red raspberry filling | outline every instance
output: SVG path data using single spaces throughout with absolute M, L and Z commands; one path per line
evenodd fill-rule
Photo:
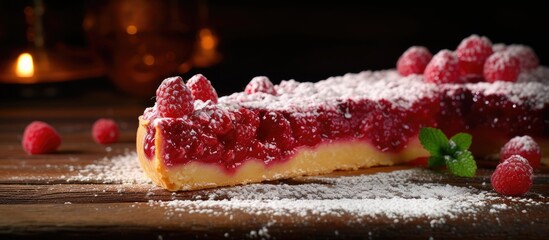
M 340 106 L 344 111 L 337 110 L 313 109 L 307 113 L 257 110 L 243 108 L 236 110 L 221 109 L 218 105 L 210 105 L 195 111 L 191 118 L 162 118 L 149 125 L 145 138 L 145 152 L 148 158 L 154 157 L 155 123 L 161 132 L 163 138 L 159 151 L 167 166 L 174 166 L 193 161 L 221 164 L 229 172 L 233 172 L 245 161 L 252 158 L 263 160 L 266 165 L 285 161 L 295 154 L 296 149 L 303 147 L 315 147 L 324 142 L 343 141 L 356 138 L 371 142 L 381 151 L 398 151 L 405 147 L 411 137 L 415 136 L 423 124 L 421 119 L 433 117 L 432 109 L 439 105 L 438 101 L 429 101 L 425 99 L 407 110 L 396 107 L 391 103 L 383 100 L 379 103 L 368 100 L 342 102 Z M 351 125 L 356 125 L 359 131 L 352 131 Z

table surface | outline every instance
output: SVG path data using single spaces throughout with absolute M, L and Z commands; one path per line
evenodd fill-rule
M 172 193 L 150 185 L 104 182 L 93 180 L 66 181 L 81 167 L 96 163 L 105 157 L 112 157 L 135 149 L 135 131 L 137 127 L 137 117 L 143 110 L 144 104 L 129 101 L 111 104 L 87 102 L 59 101 L 58 103 L 4 104 L 0 109 L 0 202 L 0 237 L 41 239 L 45 237 L 94 239 L 105 238 L 128 239 L 218 238 L 237 239 L 247 238 L 290 239 L 327 238 L 331 239 L 366 238 L 470 238 L 474 239 L 499 238 L 545 238 L 549 233 L 549 178 L 547 166 L 536 173 L 534 186 L 523 202 L 518 198 L 500 198 L 482 207 L 474 219 L 458 216 L 447 219 L 441 224 L 432 227 L 431 219 L 421 218 L 399 222 L 389 218 L 370 218 L 366 221 L 349 221 L 348 216 L 327 215 L 314 218 L 286 215 L 272 217 L 268 214 L 248 214 L 244 212 L 232 212 L 228 214 L 208 214 L 197 212 L 181 212 L 179 217 L 167 217 L 167 209 L 150 201 L 170 201 L 175 199 L 198 201 L 196 196 L 206 196 L 209 190 Z M 24 127 L 33 120 L 42 120 L 51 124 L 62 134 L 63 142 L 57 154 L 28 155 L 22 150 L 20 142 Z M 91 125 L 99 116 L 117 119 L 121 129 L 120 142 L 106 146 L 95 144 L 91 138 Z M 487 163 L 474 178 L 464 179 L 442 174 L 435 182 L 455 186 L 472 188 L 492 192 L 488 181 L 493 168 Z M 342 175 L 359 175 L 410 168 L 404 167 L 383 167 L 347 172 L 339 172 L 328 177 L 336 178 Z M 295 179 L 264 184 L 312 184 Z M 494 213 L 489 210 L 496 204 L 505 204 L 511 207 Z M 268 233 L 258 234 L 268 223 Z M 424 180 L 427 185 L 430 180 Z

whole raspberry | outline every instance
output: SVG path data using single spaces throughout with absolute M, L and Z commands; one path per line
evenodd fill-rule
M 114 120 L 105 118 L 101 118 L 97 120 L 93 123 L 92 130 L 92 136 L 94 140 L 94 141 L 100 144 L 105 144 L 114 143 L 118 141 L 119 133 L 119 129 L 117 124 Z
M 500 152 L 500 162 L 502 162 L 506 159 L 513 155 L 519 155 L 527 159 L 530 164 L 534 170 L 540 167 L 541 156 L 541 152 L 540 147 L 534 140 L 534 139 L 529 136 L 525 135 L 526 136 L 518 136 L 513 138 L 506 143 L 502 148 Z
M 519 196 L 524 194 L 529 191 L 532 185 L 533 179 L 533 170 L 532 168 L 526 159 L 518 155 L 512 155 L 497 166 L 491 177 L 491 183 L 495 191 L 499 193 L 504 195 L 515 196 Z
M 193 99 L 190 91 L 184 83 L 181 77 L 170 77 L 172 78 L 167 78 L 161 83 L 156 92 L 156 104 L 159 113 L 161 117 L 173 118 L 177 118 L 189 115 L 194 110 Z
M 520 63 L 521 69 L 523 71 L 527 71 L 532 70 L 538 67 L 539 65 L 539 59 L 536 54 L 530 46 L 514 44 L 512 45 L 507 46 L 506 51 L 510 54 L 518 59 Z
M 456 54 L 458 58 L 459 62 L 459 66 L 460 72 L 463 76 L 470 75 L 474 75 L 478 76 L 483 74 L 484 63 L 489 56 L 493 53 L 492 44 L 490 40 L 485 37 L 481 37 L 477 35 L 472 35 L 462 40 L 456 50 Z
M 213 103 L 217 103 L 218 99 L 218 96 L 215 90 L 212 86 L 210 81 L 204 76 L 201 74 L 196 74 L 188 80 L 186 84 L 188 88 L 189 88 L 194 99 L 195 100 L 201 100 L 205 102 L 208 100 L 212 101 Z
M 22 145 L 24 150 L 29 154 L 38 154 L 49 153 L 55 151 L 59 147 L 61 143 L 61 139 L 59 135 L 54 128 L 50 125 L 44 122 L 38 121 L 34 121 L 29 124 L 25 129 L 23 134 Z
M 247 85 L 245 89 L 245 93 L 247 94 L 251 94 L 259 92 L 265 93 L 273 95 L 276 95 L 277 93 L 272 82 L 267 77 L 263 76 L 257 76 L 259 77 L 254 77 Z
M 506 51 L 502 52 L 497 52 L 491 55 L 486 61 L 484 67 L 484 77 L 487 82 L 504 81 L 515 82 L 520 72 L 520 63 L 518 59 L 510 54 Z
M 407 76 L 411 74 L 423 74 L 425 68 L 429 62 L 432 58 L 432 54 L 430 53 L 428 49 L 422 46 L 412 46 L 403 53 L 400 57 L 397 62 L 397 70 L 399 74 L 403 76 Z
M 459 62 L 456 54 L 448 50 L 441 50 L 434 56 L 426 67 L 424 73 L 424 78 L 426 82 L 441 84 L 442 83 L 458 83 L 460 80 L 459 66 Z

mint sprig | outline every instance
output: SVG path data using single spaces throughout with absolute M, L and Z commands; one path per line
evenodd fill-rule
M 459 133 L 448 139 L 444 133 L 440 129 L 426 127 L 421 129 L 419 135 L 419 139 L 422 145 L 431 155 L 428 160 L 428 167 L 433 168 L 440 167 L 446 165 L 448 169 L 452 174 L 463 177 L 472 177 L 475 175 L 477 167 L 473 155 L 468 149 L 472 142 L 472 135 L 465 133 Z

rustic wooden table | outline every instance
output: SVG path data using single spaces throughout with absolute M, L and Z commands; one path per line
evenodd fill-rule
M 252 238 L 259 239 L 299 239 L 322 238 L 330 239 L 403 238 L 433 239 L 442 238 L 458 239 L 531 238 L 546 239 L 549 235 L 549 177 L 546 166 L 536 174 L 534 186 L 523 202 L 520 198 L 497 198 L 480 207 L 474 218 L 457 215 L 433 227 L 425 217 L 400 222 L 389 218 L 370 218 L 366 221 L 348 221 L 349 216 L 342 215 L 338 216 L 329 215 L 312 218 L 296 215 L 269 216 L 269 214 L 249 214 L 240 210 L 227 214 L 209 214 L 198 211 L 181 211 L 178 217 L 167 217 L 167 209 L 150 201 L 196 200 L 198 196 L 207 196 L 210 190 L 172 193 L 149 185 L 113 183 L 106 183 L 95 179 L 72 181 L 66 180 L 79 173 L 73 170 L 92 164 L 105 157 L 110 157 L 134 150 L 137 116 L 143 111 L 144 105 L 128 101 L 116 104 L 82 103 L 70 101 L 51 104 L 37 102 L 32 104 L 4 104 L 0 110 L 0 238 L 19 239 L 68 238 L 99 239 L 104 238 L 127 239 L 223 238 L 232 239 Z M 29 156 L 22 150 L 20 142 L 24 127 L 33 120 L 48 121 L 62 134 L 63 142 L 57 153 Z M 91 125 L 98 117 L 109 117 L 117 120 L 121 128 L 120 143 L 104 146 L 94 143 L 90 134 Z M 435 182 L 454 186 L 471 188 L 491 192 L 489 177 L 492 169 L 485 167 L 472 179 L 461 179 L 442 174 Z M 340 175 L 359 175 L 405 168 L 378 168 L 335 174 Z M 297 179 L 267 184 L 308 184 Z M 509 207 L 494 213 L 492 204 L 504 204 Z M 426 185 L 431 180 L 424 180 Z

